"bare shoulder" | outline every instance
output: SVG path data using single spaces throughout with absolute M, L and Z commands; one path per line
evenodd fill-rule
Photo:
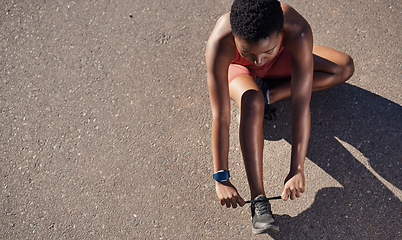
M 293 48 L 302 43 L 312 45 L 313 40 L 311 28 L 309 24 L 303 16 L 299 14 L 296 10 L 289 5 L 281 2 L 282 9 L 284 14 L 284 44 L 286 48 Z
M 235 54 L 234 49 L 234 45 L 233 36 L 230 24 L 230 14 L 228 13 L 222 16 L 218 19 L 216 24 L 208 40 L 207 47 L 207 54 L 212 51 L 213 52 L 218 52 L 221 54 L 229 55 L 227 56 L 234 58 L 231 55 Z
M 215 26 L 209 38 L 209 41 L 219 41 L 232 34 L 230 23 L 230 13 L 225 13 L 227 14 L 222 15 L 217 21 Z

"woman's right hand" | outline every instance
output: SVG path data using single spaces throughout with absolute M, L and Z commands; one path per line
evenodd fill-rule
M 226 205 L 228 209 L 229 208 L 231 207 L 236 208 L 238 204 L 241 207 L 245 205 L 245 202 L 239 194 L 236 189 L 230 182 L 229 180 L 227 181 L 221 182 L 215 181 L 216 188 L 216 192 L 220 201 L 221 205 Z

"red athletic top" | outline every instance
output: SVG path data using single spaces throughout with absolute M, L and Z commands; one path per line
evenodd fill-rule
M 284 48 L 283 43 L 283 34 L 280 48 L 277 55 L 272 59 L 263 65 L 261 66 L 257 66 L 240 55 L 235 44 L 235 48 L 236 54 L 229 67 L 228 75 L 228 79 L 229 83 L 235 78 L 242 75 L 250 75 L 254 80 L 257 76 L 261 78 L 268 78 L 275 79 L 287 77 L 291 77 L 291 57 L 289 52 Z

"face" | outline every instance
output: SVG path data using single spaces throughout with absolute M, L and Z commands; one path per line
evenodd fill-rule
M 240 55 L 257 66 L 261 66 L 263 65 L 275 57 L 280 49 L 282 38 L 282 33 L 274 33 L 269 37 L 265 39 L 259 41 L 255 43 L 246 41 L 235 35 L 235 40 L 236 46 Z

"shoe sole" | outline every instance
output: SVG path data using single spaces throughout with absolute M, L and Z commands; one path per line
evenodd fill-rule
M 253 227 L 252 232 L 254 234 L 271 233 L 273 233 L 279 232 L 279 226 L 271 225 L 266 228 L 262 229 L 254 229 Z

